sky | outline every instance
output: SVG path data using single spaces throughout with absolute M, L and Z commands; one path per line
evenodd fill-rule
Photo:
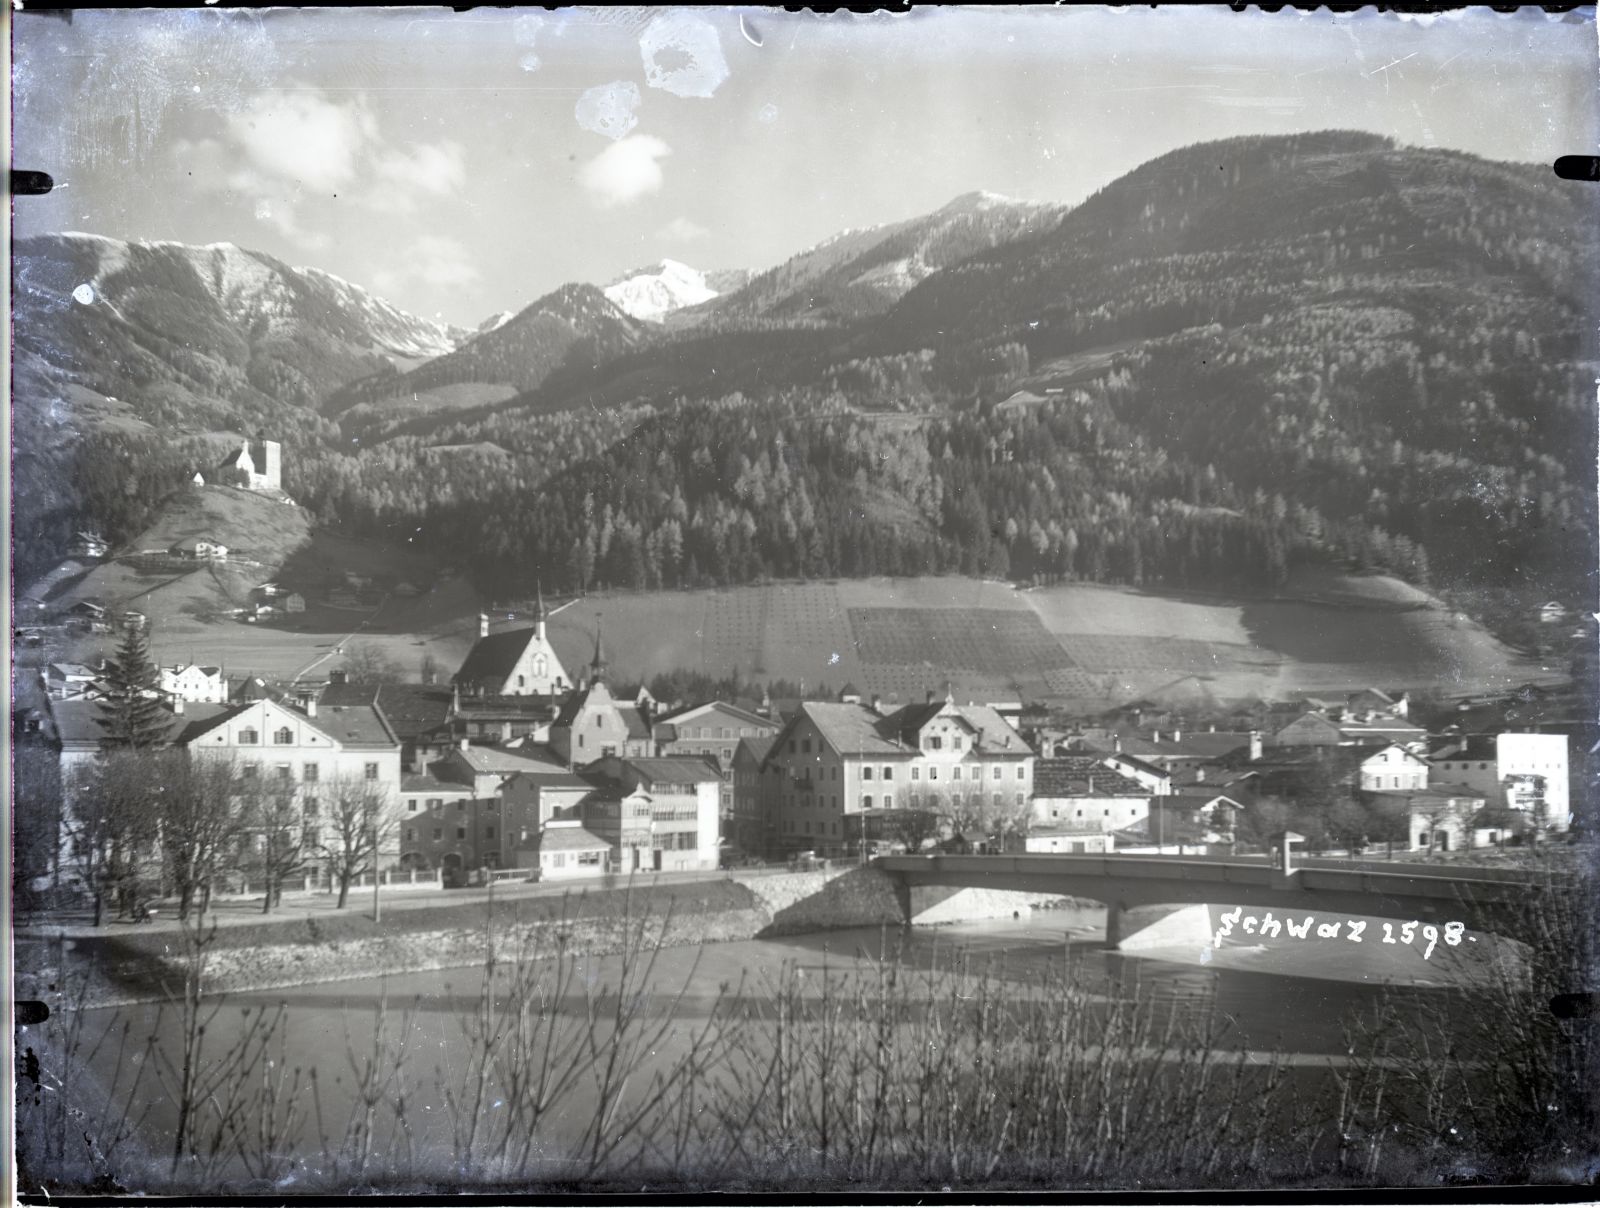
M 1139 164 L 1180 146 L 1234 136 L 1345 128 L 1542 167 L 1561 154 L 1594 153 L 1598 136 L 1595 8 L 1559 15 L 1477 9 L 1431 17 L 1193 8 L 949 8 L 864 16 L 755 9 L 566 9 L 86 10 L 13 16 L 13 164 L 52 173 L 56 191 L 13 203 L 15 236 L 74 230 L 127 239 L 227 242 L 340 275 L 417 314 L 473 327 L 494 312 L 518 309 L 569 280 L 603 283 L 667 256 L 704 269 L 770 267 L 842 230 L 902 220 L 979 189 L 1025 199 L 1075 203 Z

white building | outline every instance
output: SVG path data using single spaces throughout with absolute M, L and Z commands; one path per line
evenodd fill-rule
M 1571 818 L 1569 791 L 1568 738 L 1560 734 L 1506 733 L 1495 735 L 1469 735 L 1435 742 L 1429 761 L 1440 779 L 1463 784 L 1481 794 L 1490 803 L 1503 804 L 1560 832 L 1569 829 Z
M 192 703 L 226 703 L 229 698 L 229 686 L 222 668 L 217 666 L 183 665 L 176 664 L 169 668 L 162 668 L 160 674 L 160 689 L 169 696 Z

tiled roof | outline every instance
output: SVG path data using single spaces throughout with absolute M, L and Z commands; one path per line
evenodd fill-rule
M 991 707 L 986 705 L 959 705 L 954 707 L 954 714 L 980 736 L 973 750 L 980 754 L 990 755 L 1013 754 L 1026 755 L 1030 750 L 1015 729 Z M 918 705 L 907 705 L 882 719 L 882 731 L 912 749 L 918 748 L 920 731 L 947 707 L 947 701 L 937 700 Z
M 1429 758 L 1433 760 L 1474 761 L 1492 762 L 1498 758 L 1495 736 L 1487 734 L 1469 734 L 1431 741 L 1429 745 Z
M 675 727 L 698 715 L 710 713 L 722 713 L 743 725 L 756 725 L 775 728 L 777 723 L 750 710 L 724 701 L 714 701 L 705 704 L 690 706 L 676 710 L 657 719 L 656 724 L 658 736 L 662 727 Z M 663 739 L 670 741 L 674 735 Z
M 643 779 L 651 783 L 671 783 L 694 784 L 719 781 L 722 777 L 703 758 L 683 758 L 662 757 L 631 759 L 626 762 Z
M 446 768 L 437 763 L 430 766 L 429 771 L 423 774 L 403 773 L 401 780 L 401 791 L 405 793 L 438 792 L 455 793 L 472 791 L 472 786 L 455 780 L 442 778 L 433 771 L 437 768 L 442 772 L 447 772 Z
M 454 678 L 455 682 L 466 684 L 496 679 L 503 680 L 508 677 L 532 640 L 537 636 L 537 628 L 530 627 L 490 634 L 477 640 Z
M 518 771 L 511 776 L 507 783 L 520 780 L 541 788 L 555 789 L 559 788 L 578 789 L 592 787 L 589 781 L 579 774 L 562 768 L 552 769 L 526 769 Z
M 464 750 L 458 749 L 453 753 L 476 772 L 487 773 L 512 773 L 520 771 L 543 772 L 566 771 L 562 765 L 542 754 L 526 753 L 497 747 L 476 745 L 468 747 Z
M 1221 803 L 1226 808 L 1243 808 L 1240 803 L 1222 793 L 1182 792 L 1152 799 L 1152 805 L 1164 809 L 1187 811 L 1201 810 L 1209 807 L 1216 803 Z
M 336 705 L 329 707 L 319 706 L 315 718 L 307 717 L 308 723 L 343 744 L 366 746 L 372 745 L 397 746 L 399 739 L 385 717 L 380 706 L 376 704 L 360 705 Z
M 650 728 L 638 707 L 632 704 L 618 704 L 616 708 L 625 725 L 627 738 L 637 740 L 648 740 L 651 736 Z
M 908 754 L 907 749 L 891 737 L 893 731 L 879 732 L 886 721 L 868 707 L 858 704 L 807 701 L 801 703 L 792 724 L 798 724 L 802 718 L 809 718 L 827 743 L 843 754 Z
M 1101 797 L 1124 796 L 1147 798 L 1150 794 L 1147 788 L 1106 766 L 1097 757 L 1079 755 L 1036 760 L 1034 767 L 1033 794 L 1036 798 L 1096 796 Z
M 741 739 L 735 756 L 737 760 L 738 750 L 745 750 L 750 758 L 759 764 L 765 759 L 777 740 L 777 734 L 758 737 L 748 737 Z
M 539 834 L 538 846 L 541 851 L 584 851 L 609 850 L 611 846 L 609 841 L 581 827 L 548 827 Z
M 105 715 L 97 702 L 85 700 L 50 701 L 48 706 L 58 738 L 63 744 L 80 746 L 87 745 L 99 746 L 107 733 L 98 720 Z M 168 743 L 184 743 L 210 729 L 217 721 L 243 712 L 248 706 L 214 704 L 186 704 L 184 714 L 165 713 L 166 739 Z

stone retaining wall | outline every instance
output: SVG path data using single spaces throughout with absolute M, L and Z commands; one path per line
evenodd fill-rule
M 682 947 L 825 930 L 903 925 L 903 912 L 893 878 L 872 867 L 849 866 L 843 869 L 792 873 L 734 874 L 733 880 L 749 889 L 757 901 L 753 908 L 678 915 L 652 923 L 646 942 Z M 432 931 L 394 933 L 355 939 L 216 948 L 209 956 L 206 983 L 210 993 L 249 991 L 478 965 L 488 957 L 488 940 L 481 925 Z M 620 951 L 625 944 L 622 919 L 597 917 L 509 924 L 496 934 L 496 954 L 501 958 L 554 954 L 560 944 L 598 956 Z M 1010 917 L 1067 900 L 1057 896 L 996 890 L 919 887 L 913 894 L 914 923 L 928 925 Z M 150 958 L 150 967 L 115 979 L 102 969 L 91 969 L 87 1005 L 106 1006 L 163 998 L 162 980 L 177 991 L 182 981 L 181 957 L 175 945 L 170 954 Z M 45 986 L 60 974 L 52 969 L 42 976 L 19 975 L 18 995 L 51 997 Z

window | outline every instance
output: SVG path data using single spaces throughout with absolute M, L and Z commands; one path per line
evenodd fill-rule
M 788 743 L 788 752 L 791 754 L 795 754 L 797 749 L 797 745 L 795 740 L 791 739 Z
M 992 796 L 992 805 L 999 808 L 1003 802 L 1003 794 L 999 793 L 994 793 Z
M 720 729 L 719 738 L 726 739 L 731 736 L 729 728 L 725 727 L 721 727 Z
M 811 749 L 811 742 L 809 738 L 801 739 L 801 753 L 810 753 Z
M 594 719 L 596 729 L 600 729 L 604 728 L 604 714 L 597 714 Z
M 929 781 L 935 781 L 938 779 L 938 767 L 931 767 L 928 769 L 929 773 Z
M 408 843 L 415 841 L 415 827 L 406 827 L 404 830 L 404 841 Z
M 280 782 L 288 782 L 292 781 L 292 768 L 290 764 L 285 763 L 276 766 L 277 778 Z
M 873 768 L 869 766 L 863 766 L 861 770 L 862 780 L 869 781 L 873 779 Z
M 1426 832 L 1420 832 L 1418 836 L 1418 846 L 1425 847 L 1429 846 L 1430 840 L 1430 835 Z
M 466 802 L 464 798 L 456 802 L 458 813 L 464 813 L 466 809 Z
M 287 727 L 283 727 L 275 731 L 274 736 L 274 742 L 278 745 L 291 745 L 294 741 L 293 731 Z
M 862 805 L 864 809 L 871 809 L 873 806 L 873 798 L 871 795 L 867 795 L 862 798 Z
M 952 749 L 958 751 L 962 749 L 962 738 L 959 736 L 952 736 Z
M 1025 765 L 1017 766 L 1016 773 L 1016 780 L 1025 780 L 1027 770 Z
M 911 779 L 915 781 L 920 779 L 920 769 L 914 765 L 911 770 Z
M 992 778 L 998 780 L 1002 778 L 1002 769 L 1001 765 L 994 765 L 992 771 Z
M 241 745 L 257 745 L 259 742 L 259 733 L 253 728 L 247 728 L 240 731 L 238 735 L 238 743 Z
M 308 762 L 303 765 L 303 780 L 307 783 L 318 783 L 320 773 L 319 764 L 315 762 Z
M 375 762 L 369 762 L 365 764 L 365 780 L 374 781 L 379 779 L 379 771 L 380 765 Z
M 958 780 L 962 779 L 961 773 L 962 769 L 958 766 L 951 768 L 951 780 Z
M 892 796 L 889 794 L 885 794 L 882 801 L 883 808 L 888 809 L 893 808 Z
M 435 841 L 439 841 L 443 839 L 443 827 L 435 827 L 433 830 L 433 838 Z
M 920 802 L 920 796 L 916 793 L 912 793 L 909 798 L 909 803 L 910 807 L 915 808 L 919 806 Z
M 259 765 L 255 763 L 244 763 L 241 768 L 241 773 L 244 779 L 255 779 L 259 772 Z
M 519 687 L 524 687 L 526 684 L 526 680 L 524 676 L 518 675 L 517 682 Z
M 443 803 L 442 798 L 431 798 L 427 800 L 427 806 L 430 811 L 435 811 L 441 808 Z
M 303 811 L 305 816 L 309 818 L 313 818 L 317 817 L 319 810 L 319 800 L 314 797 L 307 797 L 303 803 Z
M 597 851 L 577 853 L 576 859 L 579 865 L 588 865 L 592 866 L 599 865 L 602 861 L 602 853 Z
M 495 828 L 492 824 L 485 827 L 485 838 L 491 840 L 495 839 Z
M 892 766 L 885 766 L 882 770 L 882 780 L 889 780 L 893 779 L 893 770 Z
M 942 747 L 942 738 L 937 736 L 932 736 L 927 739 L 927 749 L 934 750 L 940 750 Z
M 1108 808 L 1103 809 L 1103 817 L 1109 817 L 1110 813 L 1109 807 Z
M 1081 818 L 1083 817 L 1084 812 L 1081 808 L 1076 811 L 1076 817 Z
M 457 839 L 462 840 L 466 839 L 467 835 L 466 827 L 457 827 Z
M 1019 806 L 1025 804 L 1025 794 L 1019 792 L 1015 796 L 1015 804 Z
M 418 801 L 413 798 L 408 800 L 407 804 L 409 812 L 413 813 L 418 811 Z

